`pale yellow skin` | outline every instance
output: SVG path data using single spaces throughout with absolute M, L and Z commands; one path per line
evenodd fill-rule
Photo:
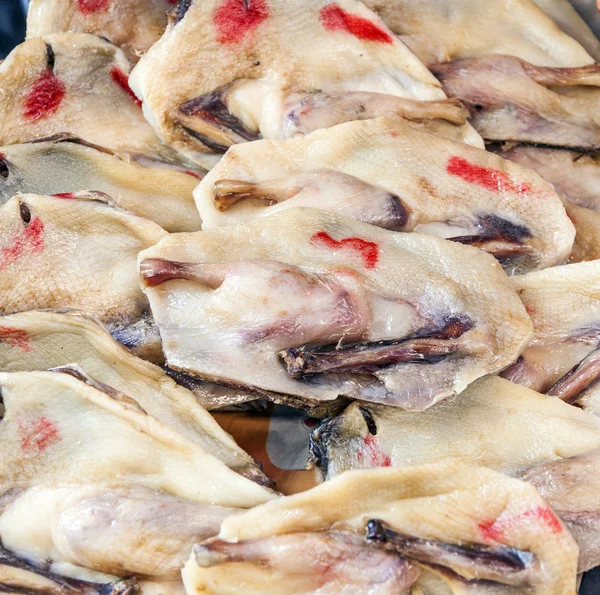
M 163 145 L 143 116 L 142 111 L 130 94 L 112 79 L 111 72 L 115 67 L 127 77 L 130 70 L 130 63 L 120 49 L 95 35 L 80 33 L 57 33 L 27 40 L 15 48 L 0 65 L 0 145 L 19 143 L 64 132 L 72 133 L 88 141 L 120 152 L 141 153 L 160 158 L 173 159 L 173 152 Z M 25 99 L 38 78 L 48 70 L 46 44 L 51 44 L 55 59 L 53 73 L 65 86 L 65 94 L 56 111 L 36 120 L 26 119 L 23 114 Z
M 111 205 L 107 197 L 62 199 L 55 197 L 28 194 L 14 197 L 0 208 L 0 228 L 1 246 L 14 256 L 7 259 L 0 270 L 0 283 L 1 313 L 7 313 L 36 309 L 69 307 L 79 309 L 104 321 L 130 323 L 139 318 L 147 307 L 147 302 L 137 282 L 136 259 L 139 251 L 158 242 L 167 233 L 154 223 Z M 38 227 L 43 226 L 36 244 L 26 240 L 27 228 L 19 211 L 24 204 L 29 209 L 31 218 Z M 20 241 L 24 246 L 19 250 Z
M 91 318 L 71 313 L 30 311 L 0 317 L 0 326 L 8 339 L 0 342 L 0 370 L 8 372 L 45 370 L 74 363 L 95 379 L 106 384 L 127 395 L 134 395 L 136 400 L 145 411 L 163 422 L 216 457 L 229 467 L 250 478 L 266 479 L 256 464 L 216 422 L 198 402 L 197 397 L 184 387 L 178 385 L 160 368 L 133 355 L 113 339 L 105 329 Z M 11 332 L 24 334 L 26 344 L 9 340 Z
M 0 536 L 5 547 L 30 560 L 50 560 L 55 570 L 84 578 L 87 569 L 112 574 L 135 574 L 177 580 L 179 566 L 194 540 L 215 533 L 222 518 L 240 508 L 249 508 L 275 497 L 274 493 L 233 471 L 175 424 L 166 424 L 158 417 L 146 412 L 137 400 L 89 377 L 75 377 L 64 372 L 2 372 L 0 378 L 5 409 L 0 436 L 3 454 L 0 466 L 0 489 L 5 498 L 0 523 Z
M 286 178 L 302 173 L 319 170 L 324 180 L 328 171 L 341 172 L 373 186 L 373 190 L 383 190 L 398 196 L 412 213 L 404 231 L 420 231 L 434 235 L 459 236 L 474 233 L 471 226 L 479 214 L 491 214 L 526 227 L 533 236 L 526 241 L 539 259 L 535 267 L 540 269 L 563 263 L 570 255 L 575 232 L 554 189 L 531 171 L 479 149 L 422 132 L 405 123 L 383 119 L 347 123 L 303 137 L 284 141 L 266 140 L 233 146 L 196 188 L 194 195 L 205 229 L 270 215 L 295 206 L 307 206 L 321 208 L 355 218 L 360 217 L 360 207 L 366 211 L 373 202 L 368 194 L 356 196 L 351 187 L 339 197 L 326 185 L 314 191 L 307 191 L 272 205 L 262 200 L 247 200 L 220 212 L 215 205 L 215 184 L 221 180 L 236 180 L 260 183 L 277 180 L 284 192 Z M 513 188 L 499 182 L 496 190 L 448 174 L 446 170 L 451 158 L 459 158 L 473 165 L 505 174 Z
M 267 332 L 264 341 L 245 336 L 286 322 L 289 311 L 309 309 L 305 316 L 314 316 L 312 325 L 329 324 L 327 312 L 312 311 L 306 292 L 291 293 L 285 276 L 272 276 L 269 282 L 249 274 L 249 266 L 262 271 L 288 265 L 300 275 L 319 275 L 346 288 L 362 304 L 363 312 L 355 311 L 365 322 L 363 341 L 404 338 L 450 311 L 468 316 L 475 326 L 461 337 L 465 347 L 463 358 L 434 365 L 404 364 L 378 373 L 382 395 L 364 397 L 412 409 L 425 409 L 440 399 L 460 391 L 477 378 L 502 369 L 514 361 L 530 338 L 531 323 L 520 301 L 507 282 L 507 278 L 495 258 L 479 250 L 430 236 L 390 232 L 317 209 L 297 208 L 241 224 L 190 234 L 171 235 L 139 255 L 143 275 L 149 274 L 153 261 L 170 261 L 187 263 L 215 271 L 230 271 L 221 290 L 194 280 L 175 279 L 144 288 L 163 339 L 163 348 L 169 365 L 214 379 L 295 395 L 311 400 L 331 400 L 344 391 L 334 385 L 307 384 L 292 379 L 283 367 L 276 352 L 291 345 L 277 333 Z M 378 258 L 374 266 L 368 266 L 355 249 L 332 249 L 315 242 L 315 234 L 326 233 L 335 241 L 353 237 L 377 246 Z M 296 326 L 298 339 L 306 329 Z M 438 374 L 435 386 L 430 381 Z
M 225 146 L 232 145 L 232 139 L 218 127 L 208 125 L 199 118 L 186 117 L 179 110 L 181 104 L 235 83 L 229 99 L 229 107 L 245 126 L 269 139 L 279 135 L 285 97 L 292 92 L 312 92 L 316 90 L 342 94 L 351 91 L 366 91 L 426 101 L 446 99 L 439 83 L 409 49 L 388 30 L 380 19 L 359 2 L 344 0 L 336 3 L 341 9 L 367 20 L 390 35 L 390 43 L 363 41 L 345 31 L 327 31 L 319 20 L 320 11 L 328 4 L 325 0 L 298 1 L 282 0 L 266 0 L 269 17 L 237 43 L 221 43 L 212 20 L 221 3 L 217 0 L 194 0 L 180 22 L 168 26 L 164 35 L 143 57 L 132 72 L 130 84 L 143 103 L 145 114 L 163 141 L 198 162 L 215 161 L 210 149 L 184 132 L 182 125 L 190 126 L 196 131 Z M 467 142 L 481 146 L 481 140 L 467 124 L 460 129 Z
M 105 37 L 121 48 L 132 62 L 136 62 L 143 53 L 160 38 L 167 24 L 167 12 L 173 8 L 174 4 L 165 0 L 123 0 L 108 2 L 106 9 L 84 15 L 79 9 L 77 0 L 33 0 L 29 5 L 27 20 L 27 38 L 38 37 L 53 33 L 72 32 L 80 32 L 91 33 Z
M 247 513 L 225 519 L 219 538 L 233 542 L 324 530 L 347 530 L 361 534 L 368 519 L 381 519 L 399 533 L 458 544 L 484 543 L 478 524 L 529 514 L 524 511 L 547 507 L 533 486 L 481 467 L 476 467 L 448 459 L 437 464 L 409 467 L 402 469 L 378 469 L 349 472 L 308 491 L 255 508 Z M 576 581 L 577 547 L 569 532 L 552 530 L 543 523 L 532 520 L 510 525 L 503 538 L 503 544 L 534 553 L 540 561 L 543 569 L 535 578 L 532 592 L 546 595 L 570 595 L 575 593 Z M 224 563 L 201 567 L 203 547 L 199 545 L 182 573 L 188 595 L 223 595 L 265 593 L 276 595 L 288 593 L 295 576 L 272 574 L 269 568 L 250 562 Z M 465 585 L 442 576 L 441 584 L 446 590 L 430 591 L 428 585 L 434 579 L 425 565 L 424 573 L 417 583 L 425 593 L 483 593 L 477 587 L 470 589 Z M 318 591 L 300 589 L 299 593 L 313 593 Z
M 381 16 L 391 30 L 401 37 L 425 64 L 447 62 L 464 58 L 478 58 L 492 54 L 512 55 L 539 66 L 575 67 L 593 63 L 594 59 L 577 41 L 562 31 L 556 23 L 542 9 L 552 4 L 557 4 L 557 0 L 509 0 L 488 0 L 481 2 L 474 0 L 365 0 L 365 4 Z
M 169 232 L 194 231 L 200 229 L 201 221 L 193 201 L 192 192 L 198 182 L 198 174 L 186 173 L 175 168 L 159 167 L 159 163 L 153 162 L 142 165 L 130 159 L 125 155 L 112 154 L 104 150 L 71 142 L 56 142 L 49 141 L 12 145 L 0 147 L 0 153 L 9 165 L 9 175 L 7 179 L 0 178 L 0 201 L 7 200 L 16 194 L 30 193 L 51 194 L 91 190 L 105 192 L 120 206 L 157 223 Z

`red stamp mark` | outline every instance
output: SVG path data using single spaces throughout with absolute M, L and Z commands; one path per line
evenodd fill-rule
M 111 0 L 78 0 L 78 7 L 80 12 L 84 15 L 88 15 L 92 14 L 106 10 L 109 6 Z
M 258 28 L 269 16 L 269 10 L 265 0 L 225 0 L 215 13 L 213 21 L 216 28 L 218 41 L 223 44 L 236 43 L 242 41 L 244 37 Z
M 21 442 L 21 448 L 27 452 L 35 452 L 40 453 L 50 446 L 60 441 L 59 431 L 55 423 L 46 417 L 42 416 L 30 423 L 26 424 L 18 422 L 19 431 Z
M 10 247 L 2 248 L 0 259 L 0 270 L 13 263 L 25 252 L 26 248 L 30 248 L 35 253 L 41 253 L 44 249 L 44 237 L 43 239 L 44 223 L 35 216 L 25 228 L 16 232 L 13 236 Z
M 322 8 L 320 12 L 320 19 L 326 30 L 333 31 L 340 31 L 349 33 L 361 40 L 383 43 L 392 43 L 394 38 L 388 31 L 380 27 L 371 21 L 361 16 L 346 12 L 338 5 L 334 3 Z
M 314 234 L 311 238 L 311 243 L 328 247 L 334 250 L 348 248 L 356 251 L 360 254 L 366 268 L 373 268 L 377 265 L 379 258 L 379 248 L 377 244 L 357 237 L 351 237 L 340 240 L 333 239 L 330 235 L 322 231 Z
M 46 70 L 34 83 L 24 102 L 23 111 L 24 118 L 31 121 L 35 121 L 45 117 L 57 111 L 65 95 L 65 86 L 51 70 Z
M 115 66 L 112 67 L 110 75 L 113 81 L 123 90 L 127 93 L 130 97 L 139 107 L 142 103 L 130 87 L 128 81 L 128 77 L 125 73 Z
M 67 193 L 60 193 L 54 194 L 51 196 L 61 199 L 70 199 L 75 198 L 76 194 L 73 192 L 69 192 Z
M 388 467 L 392 465 L 391 457 L 383 452 L 375 436 L 368 434 L 363 438 L 365 449 L 357 452 L 357 460 L 360 462 L 366 461 L 371 467 Z
M 526 183 L 515 183 L 507 174 L 502 171 L 481 166 L 470 162 L 460 157 L 454 156 L 449 159 L 446 169 L 447 173 L 459 177 L 469 183 L 476 184 L 488 190 L 496 192 L 512 192 L 520 194 L 527 193 L 531 191 L 530 185 Z
M 493 521 L 485 521 L 478 524 L 479 531 L 485 541 L 491 541 L 502 542 L 506 531 L 522 522 L 530 520 L 543 524 L 549 527 L 553 533 L 560 533 L 562 529 L 561 523 L 552 510 L 548 508 L 540 506 L 523 512 L 513 517 L 499 518 Z
M 21 329 L 17 329 L 13 328 L 0 326 L 0 343 L 4 343 L 12 347 L 16 347 L 26 352 L 31 352 L 31 346 L 29 342 L 29 337 L 27 332 Z

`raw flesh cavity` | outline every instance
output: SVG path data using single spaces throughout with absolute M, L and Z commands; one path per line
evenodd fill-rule
M 404 123 L 379 119 L 367 122 L 354 122 L 315 132 L 305 137 L 283 141 L 264 140 L 232 147 L 194 192 L 204 229 L 243 221 L 299 206 L 317 207 L 395 231 L 422 231 L 479 247 L 495 255 L 509 272 L 521 272 L 563 263 L 571 252 L 574 230 L 555 191 L 530 171 L 478 149 L 421 132 Z
M 213 394 L 212 385 L 204 383 L 204 394 L 196 398 L 186 389 L 178 385 L 158 367 L 133 355 L 114 340 L 105 329 L 91 318 L 69 313 L 31 311 L 0 317 L 0 369 L 6 372 L 46 370 L 67 365 L 75 365 L 95 379 L 127 395 L 133 395 L 143 410 L 199 445 L 238 473 L 266 485 L 269 481 L 256 464 L 214 420 L 201 405 L 207 400 L 210 404 Z
M 140 105 L 128 84 L 130 65 L 123 52 L 109 42 L 94 35 L 79 33 L 60 33 L 30 39 L 16 47 L 0 65 L 0 145 L 16 144 L 65 132 L 69 132 L 90 142 L 120 152 L 149 155 L 156 158 L 176 160 L 174 152 L 164 146 L 144 118 Z
M 40 37 L 51 33 L 72 32 L 92 33 L 106 38 L 121 48 L 132 62 L 137 62 L 140 56 L 159 39 L 167 24 L 167 14 L 176 3 L 172 0 L 67 0 L 33 0 L 29 5 L 27 20 L 27 38 Z
M 600 341 L 600 261 L 591 261 L 554 268 L 520 277 L 515 277 L 512 281 L 534 324 L 534 338 L 516 363 L 503 373 L 506 378 L 534 389 L 560 398 L 568 403 L 577 404 L 591 411 L 600 413 L 600 395 L 597 384 L 600 377 L 597 348 Z
M 137 282 L 136 261 L 138 252 L 156 243 L 166 232 L 156 224 L 116 207 L 110 198 L 98 193 L 83 193 L 67 197 L 57 197 L 28 194 L 14 197 L 0 208 L 0 312 L 4 314 L 35 309 L 54 308 L 74 308 L 96 317 L 116 331 L 136 325 L 141 334 L 137 348 L 142 349 L 147 345 L 150 352 L 156 351 L 157 342 L 150 328 L 139 328 L 147 322 L 148 303 Z
M 600 422 L 596 417 L 554 399 L 496 377 L 489 377 L 478 381 L 459 395 L 423 412 L 415 413 L 364 403 L 352 403 L 342 414 L 325 422 L 313 432 L 311 439 L 312 464 L 322 479 L 330 479 L 347 470 L 389 466 L 402 467 L 413 464 L 426 464 L 453 457 L 480 464 L 511 475 L 539 464 L 577 455 L 600 447 Z
M 198 182 L 199 173 L 174 166 L 167 168 L 163 162 L 147 160 L 140 163 L 101 147 L 96 146 L 70 135 L 57 135 L 56 137 L 30 143 L 0 147 L 0 204 L 16 195 L 28 193 L 58 195 L 68 199 L 70 194 L 80 191 L 91 190 L 103 192 L 114 198 L 116 204 L 140 216 L 154 221 L 170 232 L 200 230 L 201 221 L 192 198 L 192 192 Z
M 594 59 L 588 52 L 599 58 L 598 43 L 592 39 L 584 24 L 576 21 L 576 16 L 564 9 L 565 0 L 512 0 L 508 3 L 504 0 L 401 0 L 365 0 L 365 4 L 379 15 L 391 30 L 395 33 L 427 64 L 446 62 L 466 58 L 479 58 L 490 55 L 504 54 L 515 56 L 536 65 L 566 67 L 581 66 L 593 63 Z M 560 31 L 553 19 L 562 14 Z M 565 14 L 571 18 L 569 30 L 565 26 Z M 574 29 L 581 33 L 575 36 Z M 579 42 L 569 36 L 574 35 Z
M 492 257 L 471 247 L 419 234 L 395 233 L 316 209 L 292 209 L 243 224 L 189 234 L 172 235 L 140 255 L 142 281 L 161 334 L 168 365 L 213 380 L 294 396 L 309 402 L 331 400 L 341 395 L 413 409 L 424 409 L 443 398 L 460 391 L 480 376 L 498 371 L 514 361 L 530 337 L 530 322 L 516 294 L 509 287 L 503 271 Z
M 398 469 L 383 469 L 349 472 L 312 490 L 267 504 L 225 520 L 218 539 L 213 539 L 197 546 L 183 572 L 187 593 L 220 594 L 354 593 L 364 595 L 401 593 L 414 585 L 415 592 L 430 592 L 427 586 L 437 582 L 439 592 L 486 593 L 531 593 L 553 595 L 574 592 L 578 549 L 569 533 L 532 486 L 486 469 L 448 460 L 437 464 Z M 396 584 L 390 584 L 391 572 L 395 572 Z
M 202 163 L 214 163 L 215 157 L 233 144 L 259 138 L 283 138 L 354 119 L 368 119 L 378 116 L 435 121 L 430 124 L 437 132 L 481 146 L 481 140 L 465 122 L 465 111 L 455 102 L 449 102 L 433 76 L 405 45 L 371 12 L 360 3 L 347 0 L 332 2 L 325 0 L 255 0 L 248 2 L 233 0 L 194 0 L 181 5 L 178 16 L 168 27 L 164 35 L 143 57 L 132 72 L 131 86 L 142 101 L 145 112 L 162 139 L 177 150 Z

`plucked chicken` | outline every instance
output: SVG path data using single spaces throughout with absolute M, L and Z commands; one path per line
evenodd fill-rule
M 161 334 L 164 353 L 169 365 L 206 379 L 313 402 L 324 402 L 343 396 L 413 409 L 424 409 L 461 390 L 481 376 L 499 371 L 515 360 L 531 337 L 531 322 L 499 264 L 489 255 L 472 247 L 421 234 L 404 234 L 385 230 L 321 210 L 298 207 L 234 226 L 221 227 L 197 233 L 166 236 L 159 244 L 139 254 L 142 282 Z
M 137 253 L 159 241 L 167 233 L 156 224 L 116 207 L 110 198 L 98 193 L 84 193 L 65 196 L 22 195 L 13 197 L 0 208 L 0 314 L 36 309 L 59 308 L 76 308 L 99 319 L 112 331 L 124 337 L 132 348 L 152 359 L 160 358 L 160 344 L 149 314 L 148 301 L 139 287 L 136 264 Z
M 481 146 L 481 139 L 465 121 L 467 113 L 457 101 L 447 99 L 436 79 L 403 43 L 364 4 L 350 0 L 334 2 L 327 0 L 192 0 L 180 3 L 175 17 L 162 37 L 143 57 L 132 72 L 130 84 L 143 104 L 145 114 L 162 139 L 177 150 L 200 163 L 212 164 L 233 144 L 260 138 L 286 138 L 347 121 L 369 119 L 380 116 L 429 122 L 428 127 L 440 134 Z
M 27 18 L 27 38 L 41 37 L 52 33 L 71 32 L 79 32 L 92 33 L 106 38 L 123 50 L 130 61 L 137 62 L 140 56 L 159 39 L 167 24 L 167 14 L 177 4 L 176 0 L 30 0 Z
M 9 576 L 5 588 L 28 588 L 26 581 L 39 575 L 47 581 L 46 573 L 89 582 L 113 583 L 122 576 L 161 581 L 178 581 L 180 568 L 194 542 L 216 533 L 222 520 L 240 509 L 263 503 L 275 496 L 271 491 L 233 471 L 200 445 L 145 411 L 135 399 L 93 379 L 76 368 L 69 367 L 50 372 L 17 372 L 0 374 L 4 410 L 0 434 L 3 456 L 0 465 L 0 489 L 3 495 L 0 510 L 0 536 L 4 553 L 27 565 L 27 576 Z M 0 556 L 0 563 L 14 569 L 15 565 Z M 88 594 L 84 588 L 74 588 L 75 593 Z M 0 583 L 7 580 L 0 572 Z
M 79 33 L 61 33 L 30 39 L 16 47 L 0 65 L 0 145 L 16 144 L 61 133 L 71 133 L 91 143 L 136 156 L 145 155 L 161 159 L 175 159 L 174 152 L 160 142 L 149 123 L 145 120 L 138 100 L 129 87 L 128 80 L 130 65 L 122 51 L 107 41 L 94 35 Z
M 569 532 L 531 485 L 484 468 L 448 460 L 441 463 L 400 469 L 377 469 L 350 472 L 309 491 L 266 504 L 245 513 L 224 519 L 219 536 L 196 546 L 182 574 L 188 595 L 257 595 L 318 594 L 389 595 L 401 593 L 486 595 L 507 594 L 571 595 L 575 593 L 577 548 Z
M 521 272 L 561 264 L 567 260 L 572 250 L 574 229 L 554 189 L 526 168 L 521 168 L 479 149 L 424 133 L 402 122 L 379 119 L 370 121 L 346 123 L 299 138 L 284 141 L 264 140 L 232 147 L 194 192 L 204 229 L 243 221 L 299 206 L 325 209 L 390 230 L 423 232 L 479 247 L 495 255 L 508 272 Z
M 127 156 L 92 144 L 66 133 L 28 143 L 0 147 L 0 204 L 16 195 L 28 193 L 68 195 L 80 191 L 91 190 L 103 192 L 114 198 L 116 204 L 140 216 L 154 221 L 170 232 L 200 230 L 201 221 L 193 201 L 192 192 L 198 182 L 199 172 L 174 166 L 166 167 L 164 163 L 151 160 L 134 161 Z

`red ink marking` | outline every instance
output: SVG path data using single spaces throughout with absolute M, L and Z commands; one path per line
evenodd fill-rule
M 327 30 L 347 32 L 362 40 L 383 43 L 393 43 L 393 35 L 366 18 L 347 12 L 336 4 L 329 4 L 321 9 L 320 14 L 320 19 L 323 25 Z
M 93 14 L 102 11 L 106 10 L 110 4 L 110 0 L 78 0 L 78 4 L 79 10 L 82 14 L 87 15 Z
M 75 197 L 76 195 L 75 193 L 71 192 L 67 193 L 61 193 L 53 194 L 52 196 L 57 198 L 64 199 L 71 199 Z
M 177 5 L 179 1 L 180 0 L 167 0 L 167 4 L 168 3 L 172 5 Z
M 540 506 L 530 510 L 525 511 L 515 516 L 504 519 L 500 518 L 493 521 L 485 521 L 478 524 L 478 528 L 484 540 L 491 541 L 502 542 L 506 531 L 524 521 L 531 519 L 539 522 L 548 526 L 553 533 L 560 533 L 562 530 L 562 526 L 559 520 L 551 509 Z
M 520 194 L 526 193 L 531 191 L 530 185 L 525 183 L 514 183 L 507 174 L 499 170 L 483 167 L 472 163 L 462 158 L 454 156 L 449 159 L 446 169 L 447 173 L 457 176 L 469 183 L 476 184 L 491 191 L 498 192 L 514 192 Z
M 123 90 L 129 95 L 138 106 L 142 106 L 142 101 L 138 98 L 130 87 L 128 81 L 128 77 L 125 73 L 115 66 L 111 70 L 111 77 L 114 82 Z
M 186 175 L 192 176 L 198 179 L 200 179 L 200 175 L 196 172 L 189 170 L 183 170 L 183 173 L 188 174 Z
M 23 108 L 23 116 L 28 120 L 35 121 L 45 117 L 55 112 L 59 107 L 65 95 L 65 86 L 56 76 L 51 70 L 46 70 L 37 80 L 33 85 L 25 100 Z
M 21 446 L 24 451 L 31 451 L 40 453 L 50 446 L 60 441 L 58 429 L 55 423 L 46 417 L 43 416 L 32 422 L 26 425 L 21 422 L 18 423 L 21 440 Z
M 364 451 L 358 451 L 357 456 L 358 461 L 362 462 L 365 458 L 366 454 L 366 462 L 373 467 L 388 467 L 392 465 L 391 457 L 384 453 L 377 441 L 376 437 L 368 433 L 363 439 L 365 447 Z
M 43 236 L 44 224 L 39 218 L 35 217 L 30 222 L 24 229 L 19 230 L 14 234 L 9 247 L 2 248 L 0 259 L 0 270 L 13 263 L 24 253 L 27 246 L 35 253 L 41 253 L 44 249 L 44 240 Z
M 29 342 L 29 337 L 27 332 L 23 330 L 0 326 L 0 343 L 4 343 L 12 347 L 16 347 L 26 352 L 31 352 L 31 346 Z
M 377 244 L 357 237 L 353 237 L 345 238 L 339 241 L 333 239 L 328 233 L 320 231 L 314 234 L 311 238 L 311 243 L 316 244 L 321 244 L 333 249 L 348 248 L 358 251 L 362 258 L 366 268 L 374 268 L 378 262 L 379 256 L 379 249 Z
M 225 0 L 216 12 L 213 19 L 217 32 L 217 37 L 220 43 L 226 44 L 239 42 L 247 35 L 257 29 L 259 25 L 267 19 L 269 15 L 269 10 L 265 0 Z

